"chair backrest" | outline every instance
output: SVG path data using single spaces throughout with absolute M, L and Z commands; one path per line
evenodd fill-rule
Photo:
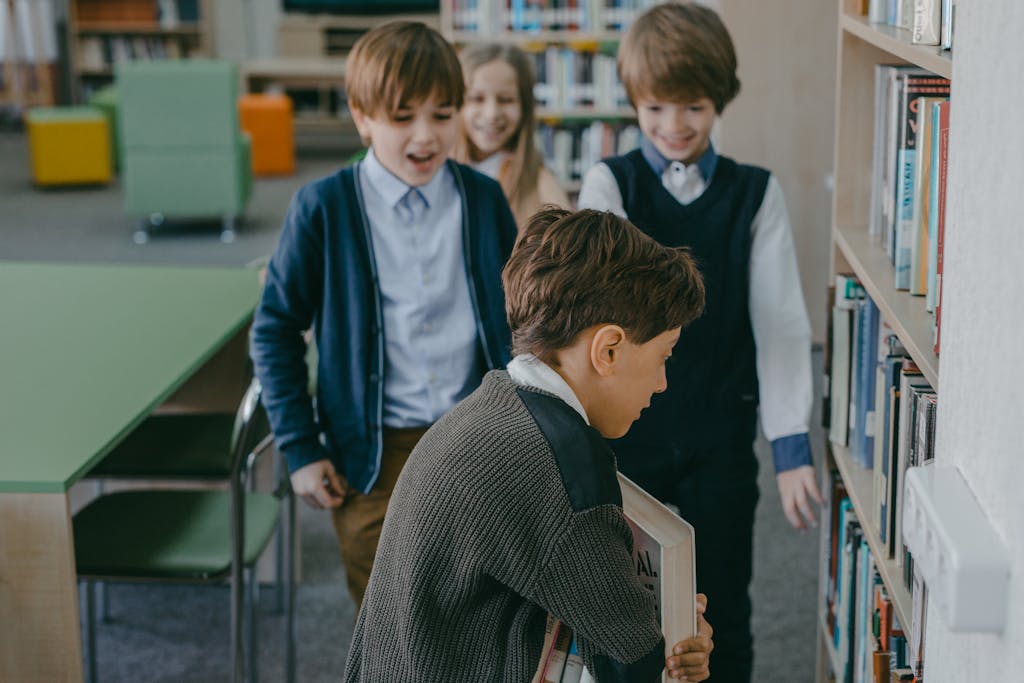
M 237 102 L 238 77 L 236 65 L 222 60 L 188 59 L 176 60 L 129 61 L 118 64 L 116 75 L 119 99 L 120 131 L 124 147 L 190 147 L 203 148 L 236 146 L 239 133 Z
M 253 378 L 240 403 L 237 411 L 231 440 L 232 470 L 237 472 L 246 465 L 247 458 L 270 433 L 269 420 L 263 407 L 261 399 L 261 386 L 258 379 Z

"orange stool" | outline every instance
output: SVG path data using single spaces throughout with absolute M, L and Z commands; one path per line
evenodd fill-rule
M 251 148 L 252 170 L 255 175 L 282 174 L 289 174 L 295 171 L 294 130 L 291 98 L 283 94 L 247 94 L 239 98 L 240 127 L 251 137 Z

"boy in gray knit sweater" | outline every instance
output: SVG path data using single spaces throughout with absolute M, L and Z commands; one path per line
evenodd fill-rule
M 701 314 L 705 292 L 697 267 L 685 251 L 663 247 L 611 212 L 547 210 L 537 214 L 524 231 L 502 275 L 515 356 L 507 371 L 488 372 L 481 386 L 431 427 L 413 451 L 395 486 L 348 658 L 345 681 L 410 681 L 437 682 L 530 681 L 538 669 L 548 612 L 571 627 L 587 669 L 596 681 L 657 681 L 666 666 L 673 677 L 696 681 L 707 679 L 712 629 L 699 614 L 697 636 L 673 645 L 667 657 L 652 594 L 639 582 L 632 561 L 632 536 L 623 516 L 614 456 L 603 439 L 622 436 L 655 394 L 666 389 L 665 366 L 683 326 Z M 698 595 L 699 613 L 707 603 Z

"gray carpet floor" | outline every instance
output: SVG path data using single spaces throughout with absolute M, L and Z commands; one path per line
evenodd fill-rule
M 104 262 L 240 266 L 265 257 L 273 250 L 290 196 L 303 183 L 331 172 L 353 151 L 355 141 L 322 136 L 301 140 L 297 173 L 290 177 L 256 180 L 245 220 L 233 244 L 220 243 L 218 223 L 168 225 L 143 246 L 132 243 L 133 223 L 123 212 L 120 186 L 40 190 L 31 183 L 25 135 L 16 131 L 0 131 L 0 260 L 67 262 Z M 222 681 L 228 679 L 228 591 L 220 587 L 117 585 L 110 590 L 111 621 L 100 626 L 98 642 L 100 680 L 107 682 L 158 683 Z M 812 681 L 817 643 L 815 632 L 818 534 L 793 532 L 781 512 L 767 443 L 761 439 L 755 446 L 761 463 L 761 499 L 756 520 L 753 597 L 756 658 L 754 680 L 760 683 L 804 683 Z M 344 587 L 344 576 L 328 516 L 300 507 L 303 577 L 297 593 L 298 681 L 313 683 L 340 679 L 355 617 Z M 260 674 L 264 681 L 282 681 L 282 618 L 265 610 L 260 621 Z M 816 426 L 811 436 L 819 459 L 824 437 Z M 816 367 L 820 367 L 820 354 L 815 354 Z

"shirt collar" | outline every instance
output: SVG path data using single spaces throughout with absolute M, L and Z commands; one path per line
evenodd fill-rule
M 407 194 L 411 187 L 384 167 L 376 157 L 372 147 L 368 150 L 363 162 L 365 172 L 370 183 L 381 195 L 388 206 L 394 208 L 403 197 Z M 425 184 L 416 188 L 422 196 L 428 208 L 434 206 L 441 192 L 443 184 L 450 171 L 446 162 L 433 177 Z
M 512 380 L 517 384 L 543 390 L 557 396 L 576 411 L 589 426 L 589 420 L 582 404 L 569 384 L 552 368 L 532 354 L 519 354 L 507 366 L 507 370 Z
M 652 143 L 646 137 L 642 137 L 640 147 L 644 158 L 655 173 L 660 178 L 672 162 L 663 156 Z M 710 182 L 717 164 L 718 156 L 711 141 L 709 140 L 708 147 L 695 163 L 705 182 Z

